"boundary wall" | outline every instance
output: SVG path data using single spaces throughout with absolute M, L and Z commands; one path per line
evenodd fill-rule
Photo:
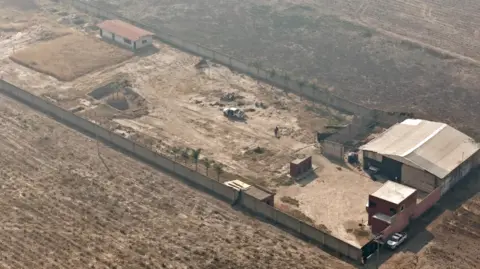
M 65 110 L 46 100 L 17 87 L 3 80 L 0 80 L 0 92 L 6 95 L 14 98 L 48 115 L 74 126 L 78 129 L 91 134 L 119 148 L 148 163 L 152 164 L 176 175 L 195 185 L 199 186 L 211 193 L 215 194 L 224 200 L 232 204 L 236 201 L 240 194 L 238 191 L 214 180 L 176 162 L 161 154 L 155 152 L 89 121 L 76 115 L 69 111 Z M 356 261 L 360 261 L 362 257 L 362 252 L 360 248 L 354 246 L 323 232 L 308 224 L 273 207 L 243 192 L 242 196 L 238 204 L 245 209 L 274 223 L 286 228 L 303 237 L 335 251 Z

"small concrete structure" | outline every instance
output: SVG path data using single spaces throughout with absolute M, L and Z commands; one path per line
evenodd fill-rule
M 127 23 L 119 20 L 107 20 L 97 25 L 100 29 L 100 36 L 103 38 L 114 41 L 133 50 L 137 50 L 152 45 L 153 39 L 154 34 L 150 32 Z
M 274 205 L 274 199 L 275 193 L 272 192 L 258 186 L 253 186 L 243 182 L 244 181 L 237 180 L 234 180 L 230 181 L 224 182 L 224 184 L 238 191 L 242 191 L 247 194 L 273 207 Z
M 313 169 L 312 164 L 312 157 L 310 156 L 305 158 L 293 160 L 290 164 L 290 176 L 293 178 L 298 179 L 299 177 L 307 172 L 311 171 Z

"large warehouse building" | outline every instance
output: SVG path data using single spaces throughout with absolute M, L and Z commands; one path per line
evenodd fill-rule
M 473 168 L 480 164 L 480 154 L 479 145 L 470 137 L 446 124 L 418 119 L 408 119 L 393 126 L 378 137 L 360 148 L 362 151 L 364 168 L 371 166 L 378 168 L 381 174 L 391 179 L 424 192 L 429 193 L 442 186 L 441 196 L 467 174 Z

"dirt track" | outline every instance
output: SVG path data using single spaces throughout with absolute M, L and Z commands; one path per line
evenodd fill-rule
M 98 156 L 96 142 L 0 95 L 0 122 L 2 131 L 0 141 L 0 160 L 1 194 L 0 213 L 2 225 L 0 232 L 0 268 L 223 268 L 351 268 L 351 266 L 275 228 L 233 210 L 227 205 L 188 187 L 169 177 L 101 145 L 98 150 L 112 173 L 108 173 Z

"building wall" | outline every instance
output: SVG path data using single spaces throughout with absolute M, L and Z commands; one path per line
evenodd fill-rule
M 402 172 L 401 183 L 403 184 L 417 189 L 428 193 L 432 192 L 436 187 L 435 176 L 427 172 L 408 165 L 403 164 L 402 167 Z
M 369 217 L 368 221 L 370 226 L 374 222 L 372 216 L 377 213 L 382 213 L 389 216 L 395 216 L 397 217 L 405 215 L 411 216 L 413 213 L 416 206 L 417 192 L 414 193 L 405 199 L 405 200 L 398 204 L 395 204 L 388 201 L 383 200 L 371 195 L 369 196 L 369 208 L 367 209 Z M 372 201 L 377 205 L 374 207 L 370 207 Z M 396 212 L 392 213 L 391 209 L 394 209 Z
M 439 187 L 436 189 L 426 197 L 419 203 L 417 205 L 415 209 L 412 218 L 416 218 L 420 217 L 423 213 L 430 209 L 434 204 L 440 200 L 441 196 L 441 187 Z
M 106 38 L 112 40 L 113 38 L 113 34 L 111 32 L 101 29 L 100 32 L 101 37 Z
M 153 41 L 153 37 L 151 36 L 147 36 L 135 41 L 136 45 L 136 49 L 139 49 L 147 46 L 152 45 Z
M 125 42 L 125 38 L 118 35 L 116 35 L 108 31 L 102 29 L 101 32 L 101 36 L 104 38 L 111 40 L 113 40 L 122 45 L 131 48 L 133 48 L 133 45 L 134 41 L 131 41 L 131 44 L 129 44 Z
M 378 234 L 385 230 L 389 225 L 389 224 L 378 219 L 372 218 L 371 221 L 371 230 L 374 235 Z
M 446 193 L 455 185 L 467 175 L 473 169 L 477 166 L 478 158 L 479 155 L 477 151 L 477 153 L 473 155 L 468 159 L 466 160 L 454 170 L 443 180 L 441 184 L 442 188 L 441 193 L 442 196 Z

